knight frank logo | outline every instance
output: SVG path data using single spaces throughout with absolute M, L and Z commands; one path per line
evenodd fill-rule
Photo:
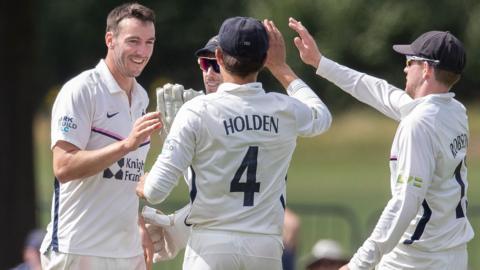
M 103 174 L 103 178 L 108 179 L 112 179 L 129 181 L 138 182 L 140 177 L 143 173 L 144 161 L 137 159 L 123 158 L 118 161 L 108 168 L 104 170 Z
M 118 180 L 123 180 L 123 172 L 122 168 L 124 167 L 124 158 L 121 159 L 115 163 L 110 167 L 105 170 L 104 169 L 103 177 L 109 179 L 113 177 Z M 115 172 L 114 174 L 112 171 L 112 170 Z

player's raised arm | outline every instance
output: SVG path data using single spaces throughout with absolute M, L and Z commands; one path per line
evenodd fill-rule
M 300 57 L 303 62 L 316 68 L 318 67 L 320 60 L 322 56 L 317 46 L 315 41 L 306 28 L 302 24 L 301 22 L 296 20 L 293 18 L 289 18 L 289 27 L 296 31 L 300 35 L 294 38 L 294 43 L 299 51 Z
M 274 22 L 270 20 L 265 19 L 263 23 L 267 31 L 269 39 L 269 51 L 268 49 L 265 65 L 270 71 L 275 78 L 280 82 L 285 89 L 287 89 L 291 82 L 299 78 L 297 76 L 286 62 L 285 42 L 281 33 L 274 24 Z
M 371 106 L 387 116 L 398 121 L 400 118 L 400 107 L 405 104 L 411 101 L 411 98 L 403 91 L 383 80 L 339 64 L 329 59 L 321 54 L 317 46 L 315 41 L 305 26 L 295 19 L 289 18 L 289 27 L 295 31 L 300 35 L 293 40 L 299 52 L 300 57 L 303 62 L 316 68 L 316 74 L 328 80 L 360 101 Z
M 264 20 L 263 23 L 269 38 L 269 47 L 266 60 L 265 65 L 271 72 L 274 77 L 281 83 L 286 90 L 288 95 L 298 100 L 308 107 L 308 109 L 303 108 L 303 106 L 298 107 L 297 112 L 297 120 L 301 136 L 314 136 L 326 131 L 330 127 L 332 119 L 331 115 L 327 107 L 311 88 L 300 79 L 298 77 L 286 62 L 285 42 L 282 34 L 271 20 Z

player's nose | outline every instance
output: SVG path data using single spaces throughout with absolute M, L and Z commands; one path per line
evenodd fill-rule
M 208 75 L 212 75 L 216 73 L 215 72 L 213 66 L 209 66 L 207 72 Z

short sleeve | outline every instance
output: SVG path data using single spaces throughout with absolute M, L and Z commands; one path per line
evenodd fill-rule
M 68 142 L 83 150 L 85 149 L 90 137 L 93 114 L 90 94 L 87 86 L 80 84 L 75 81 L 70 81 L 65 84 L 60 91 L 54 103 L 52 111 L 51 128 L 51 147 L 52 149 L 59 140 Z

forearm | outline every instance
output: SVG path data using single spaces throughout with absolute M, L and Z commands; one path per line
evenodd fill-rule
M 55 140 L 55 144 L 53 147 L 53 165 L 54 173 L 58 180 L 63 183 L 73 180 L 92 176 L 100 172 L 115 162 L 119 160 L 128 153 L 137 149 L 143 143 L 149 140 L 150 135 L 154 132 L 160 129 L 162 125 L 159 116 L 159 112 L 150 112 L 135 121 L 133 128 L 127 138 L 98 149 L 92 150 L 83 150 L 74 144 L 64 140 Z
M 379 262 L 383 255 L 388 253 L 397 245 L 412 219 L 414 218 L 418 210 L 418 201 L 414 198 L 404 198 L 403 200 L 392 198 L 387 205 L 373 231 L 371 235 L 357 251 L 352 258 L 348 265 L 350 269 L 373 269 L 378 262 Z
M 142 215 L 140 214 L 139 213 L 137 223 L 139 227 L 139 231 L 142 233 L 147 232 L 147 230 L 145 226 L 145 221 Z
M 161 155 L 160 155 L 145 180 L 143 194 L 146 200 L 152 204 L 156 204 L 160 203 L 166 199 L 173 188 L 178 184 L 178 180 L 182 172 L 181 170 L 173 166 L 168 164 L 163 161 Z
M 286 90 L 291 83 L 291 82 L 298 78 L 298 77 L 289 66 L 285 63 L 282 65 L 276 65 L 272 67 L 269 68 L 270 71 L 275 78 L 281 83 L 284 88 Z
M 400 107 L 412 100 L 404 91 L 391 85 L 386 81 L 355 70 L 339 64 L 325 57 L 322 57 L 316 72 L 317 74 L 333 83 L 341 89 L 360 101 L 371 106 L 387 116 L 396 120 L 400 120 Z
M 81 150 L 71 145 L 60 145 L 63 143 L 57 143 L 53 150 L 54 168 L 54 173 L 58 180 L 62 183 L 91 176 L 101 172 L 115 162 L 119 160 L 124 156 L 131 151 L 125 141 L 119 141 L 102 148 L 94 150 Z
M 307 120 L 297 122 L 301 126 L 301 136 L 314 136 L 322 133 L 328 130 L 330 126 L 332 121 L 332 117 L 330 112 L 328 108 L 312 89 L 300 79 L 295 79 L 297 80 L 292 81 L 288 87 L 287 90 L 288 95 L 298 100 L 307 106 L 310 110 L 308 113 Z M 305 117 L 301 117 L 302 120 Z

